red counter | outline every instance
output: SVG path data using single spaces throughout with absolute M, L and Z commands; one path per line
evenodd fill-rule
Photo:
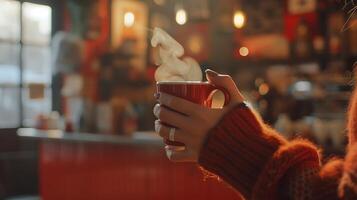
M 18 135 L 29 137 L 35 137 L 41 140 L 40 153 L 40 195 L 43 200 L 100 200 L 104 199 L 143 200 L 147 199 L 150 200 L 181 200 L 185 199 L 212 200 L 222 199 L 227 200 L 237 200 L 241 199 L 237 193 L 231 189 L 224 183 L 212 178 L 204 178 L 202 171 L 194 164 L 182 164 L 172 163 L 168 161 L 164 153 L 161 141 L 156 140 L 132 139 L 109 136 L 96 136 L 88 139 L 88 134 L 79 134 L 71 135 L 63 134 L 59 135 L 43 133 L 33 131 L 31 132 L 22 130 Z

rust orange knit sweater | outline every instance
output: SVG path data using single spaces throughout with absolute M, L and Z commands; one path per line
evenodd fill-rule
M 357 130 L 357 94 L 355 91 L 350 106 L 348 126 L 350 141 L 347 155 L 345 160 L 341 160 L 335 159 L 322 166 L 321 159 L 318 148 L 309 142 L 304 140 L 287 141 L 277 133 L 262 122 L 260 118 L 254 114 L 252 110 L 243 104 L 238 105 L 222 118 L 220 122 L 210 131 L 201 149 L 199 160 L 200 165 L 208 171 L 217 175 L 235 189 L 243 196 L 247 199 L 262 199 L 266 200 L 273 199 L 322 199 L 326 200 L 333 199 L 357 199 L 357 144 L 356 140 Z

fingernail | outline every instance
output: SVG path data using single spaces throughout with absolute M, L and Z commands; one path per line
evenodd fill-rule
M 160 109 L 160 105 L 158 104 L 157 103 L 154 107 L 153 111 L 155 116 L 158 118 Z
M 220 75 L 218 73 L 210 69 L 206 69 L 208 70 L 205 70 L 205 73 L 209 76 L 214 77 Z
M 161 125 L 159 121 L 160 120 L 155 120 L 155 132 L 159 133 L 160 131 Z
M 171 161 L 172 152 L 173 154 L 172 150 L 166 149 L 166 154 L 169 160 L 170 159 Z

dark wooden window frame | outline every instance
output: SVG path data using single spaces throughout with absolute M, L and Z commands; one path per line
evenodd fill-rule
M 19 117 L 20 115 L 19 123 L 19 127 L 15 128 L 0 128 L 0 130 L 11 130 L 23 127 L 24 116 L 23 95 L 23 90 L 25 87 L 23 77 L 24 66 L 23 61 L 23 50 L 25 45 L 23 42 L 23 18 L 22 20 L 23 11 L 22 9 L 23 3 L 32 3 L 49 6 L 52 10 L 51 23 L 52 33 L 53 35 L 54 29 L 53 28 L 58 26 L 58 23 L 54 23 L 54 15 L 58 15 L 58 12 L 53 13 L 55 5 L 56 6 L 58 6 L 58 3 L 54 3 L 54 1 L 46 0 L 12 0 L 15 1 L 20 2 L 20 17 L 19 15 L 20 21 L 20 37 L 19 41 L 16 42 L 7 40 L 0 40 L 0 44 L 17 44 L 19 47 L 18 61 L 19 75 L 19 84 L 13 87 L 19 89 L 19 100 Z M 36 44 L 25 44 L 32 47 L 43 47 L 43 46 Z M 0 84 L 0 88 L 6 88 L 6 86 Z M 51 85 L 47 86 L 47 87 L 51 88 Z

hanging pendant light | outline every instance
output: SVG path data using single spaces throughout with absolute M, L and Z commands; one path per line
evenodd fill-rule
M 134 25 L 135 21 L 135 16 L 133 12 L 126 12 L 124 15 L 124 26 L 127 27 L 132 27 Z
M 244 13 L 242 12 L 244 11 L 238 10 L 234 12 L 233 18 L 233 22 L 234 26 L 238 29 L 242 28 L 245 24 L 246 18 Z
M 176 22 L 180 25 L 182 25 L 186 24 L 187 20 L 187 15 L 186 11 L 182 8 L 181 8 L 177 10 L 176 13 L 176 18 L 175 16 Z

